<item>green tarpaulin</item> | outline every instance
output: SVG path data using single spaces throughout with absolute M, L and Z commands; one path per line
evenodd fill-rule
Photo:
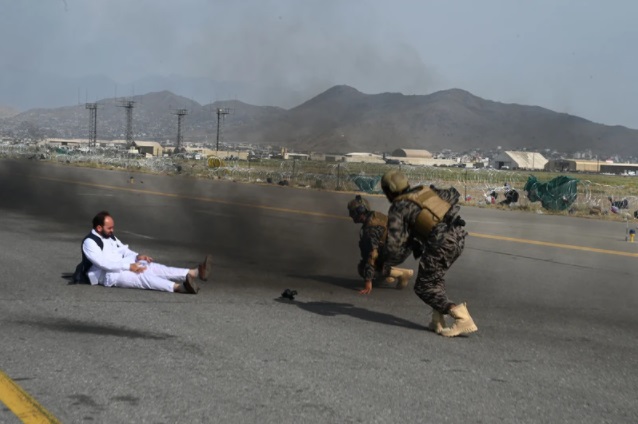
M 560 176 L 553 179 L 548 182 L 544 183 L 539 182 L 534 176 L 529 176 L 528 180 L 524 188 L 527 193 L 528 199 L 532 202 L 540 201 L 543 207 L 548 210 L 559 211 L 568 209 L 577 198 L 577 184 L 580 180 L 565 176 Z
M 349 177 L 352 182 L 362 191 L 368 193 L 375 193 L 375 188 L 381 179 L 381 176 L 376 176 L 372 177 L 368 176 L 355 175 Z

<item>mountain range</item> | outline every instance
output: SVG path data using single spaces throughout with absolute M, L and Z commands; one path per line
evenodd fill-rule
M 133 128 L 136 139 L 164 141 L 175 141 L 177 133 L 177 109 L 187 109 L 187 115 L 182 118 L 183 140 L 215 143 L 217 135 L 217 110 L 223 108 L 228 114 L 220 115 L 222 141 L 260 143 L 287 147 L 292 150 L 343 153 L 354 151 L 389 152 L 397 148 L 425 149 L 435 152 L 447 149 L 458 152 L 490 149 L 556 151 L 570 154 L 586 151 L 602 156 L 638 157 L 638 130 L 595 123 L 579 117 L 534 106 L 502 103 L 483 99 L 461 89 L 444 90 L 427 95 L 405 95 L 398 93 L 364 94 L 352 87 L 343 85 L 334 87 L 290 109 L 274 106 L 257 106 L 237 101 L 220 101 L 203 105 L 189 98 L 165 90 L 126 98 L 134 103 Z M 43 109 L 33 109 L 7 117 L 0 114 L 0 135 L 88 138 L 89 113 L 82 105 Z M 97 139 L 124 138 L 126 122 L 122 99 L 108 98 L 97 102 Z

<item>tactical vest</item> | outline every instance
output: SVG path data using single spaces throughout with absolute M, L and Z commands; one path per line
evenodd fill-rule
M 398 196 L 393 200 L 394 202 L 403 200 L 407 200 L 418 205 L 422 210 L 417 216 L 416 220 L 412 229 L 423 238 L 427 237 L 433 228 L 443 220 L 446 214 L 450 209 L 452 205 L 439 197 L 436 192 L 428 187 L 420 186 L 409 192 Z
M 387 229 L 388 217 L 380 212 L 375 211 L 370 214 L 365 223 L 364 226 L 382 226 L 384 229 L 382 243 L 385 243 L 387 236 Z
M 381 240 L 380 239 L 378 249 L 372 249 L 371 243 L 364 243 L 364 239 L 360 237 L 359 246 L 363 260 L 365 260 L 369 264 L 376 268 L 377 264 L 376 261 L 379 255 L 379 249 L 382 249 L 387 239 L 387 227 L 388 217 L 382 213 L 374 211 L 369 214 L 368 215 L 362 227 L 361 231 L 363 232 L 366 227 L 373 227 L 378 226 L 383 227 L 383 232 Z

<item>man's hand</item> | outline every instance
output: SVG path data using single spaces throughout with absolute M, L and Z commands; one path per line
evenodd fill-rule
M 129 268 L 131 272 L 138 273 L 138 274 L 144 272 L 146 269 L 146 267 L 142 265 L 136 263 L 132 263 Z
M 141 261 L 145 261 L 149 263 L 151 263 L 153 260 L 153 258 L 149 257 L 150 256 L 139 254 L 141 255 L 137 255 L 136 260 L 137 262 Z
M 366 280 L 365 282 L 365 286 L 363 290 L 359 291 L 360 294 L 370 294 L 372 290 L 372 281 L 370 280 Z

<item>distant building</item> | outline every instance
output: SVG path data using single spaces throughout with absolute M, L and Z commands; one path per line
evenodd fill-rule
M 157 142 L 153 141 L 134 141 L 133 144 L 140 154 L 156 156 L 162 156 L 163 151 L 163 147 Z
M 610 163 L 606 161 L 604 162 L 600 162 L 600 172 L 607 174 L 630 175 L 635 176 L 638 171 L 638 164 L 626 163 Z
M 125 140 L 97 140 L 96 143 L 98 146 L 106 148 L 114 148 L 123 149 L 126 147 L 127 141 Z
M 292 160 L 309 160 L 311 155 L 307 154 L 301 153 L 287 152 L 286 155 L 285 159 Z
M 78 148 L 82 146 L 88 146 L 88 139 L 70 139 L 54 138 L 50 138 L 46 140 L 46 144 L 53 146 L 61 147 L 63 146 L 65 147 Z
M 384 158 L 380 155 L 371 153 L 361 152 L 354 152 L 343 155 L 343 162 L 374 163 L 381 163 L 381 164 L 385 163 Z
M 492 166 L 496 169 L 515 169 L 538 170 L 543 170 L 548 161 L 542 154 L 536 152 L 516 151 L 505 151 L 498 154 L 492 161 Z
M 328 162 L 341 162 L 345 159 L 343 155 L 337 154 L 325 154 L 324 157 L 325 161 Z
M 73 149 L 88 148 L 89 142 L 87 139 L 72 139 L 52 138 L 44 140 L 47 145 L 58 147 L 64 147 Z M 104 148 L 125 148 L 126 144 L 126 140 L 96 140 L 96 146 Z
M 419 166 L 455 166 L 459 163 L 457 160 L 451 159 L 434 158 L 432 153 L 423 149 L 405 149 L 401 148 L 393 151 L 391 155 L 385 157 L 386 164 L 401 164 Z
M 219 151 L 208 149 L 203 149 L 199 152 L 205 157 L 217 157 L 227 161 L 228 160 L 248 160 L 250 155 L 250 150 L 219 150 Z
M 550 160 L 547 164 L 545 168 L 548 171 L 559 172 L 588 172 L 593 173 L 622 174 L 634 175 L 638 170 L 638 164 L 626 163 L 614 163 L 610 161 L 585 160 L 571 159 L 561 159 L 559 160 Z
M 545 170 L 555 172 L 600 172 L 600 162 L 596 161 L 587 160 L 571 159 L 560 159 L 556 160 L 549 160 L 545 166 Z
M 391 155 L 392 157 L 415 158 L 430 159 L 434 156 L 429 151 L 422 149 L 405 149 L 401 148 L 393 151 Z

